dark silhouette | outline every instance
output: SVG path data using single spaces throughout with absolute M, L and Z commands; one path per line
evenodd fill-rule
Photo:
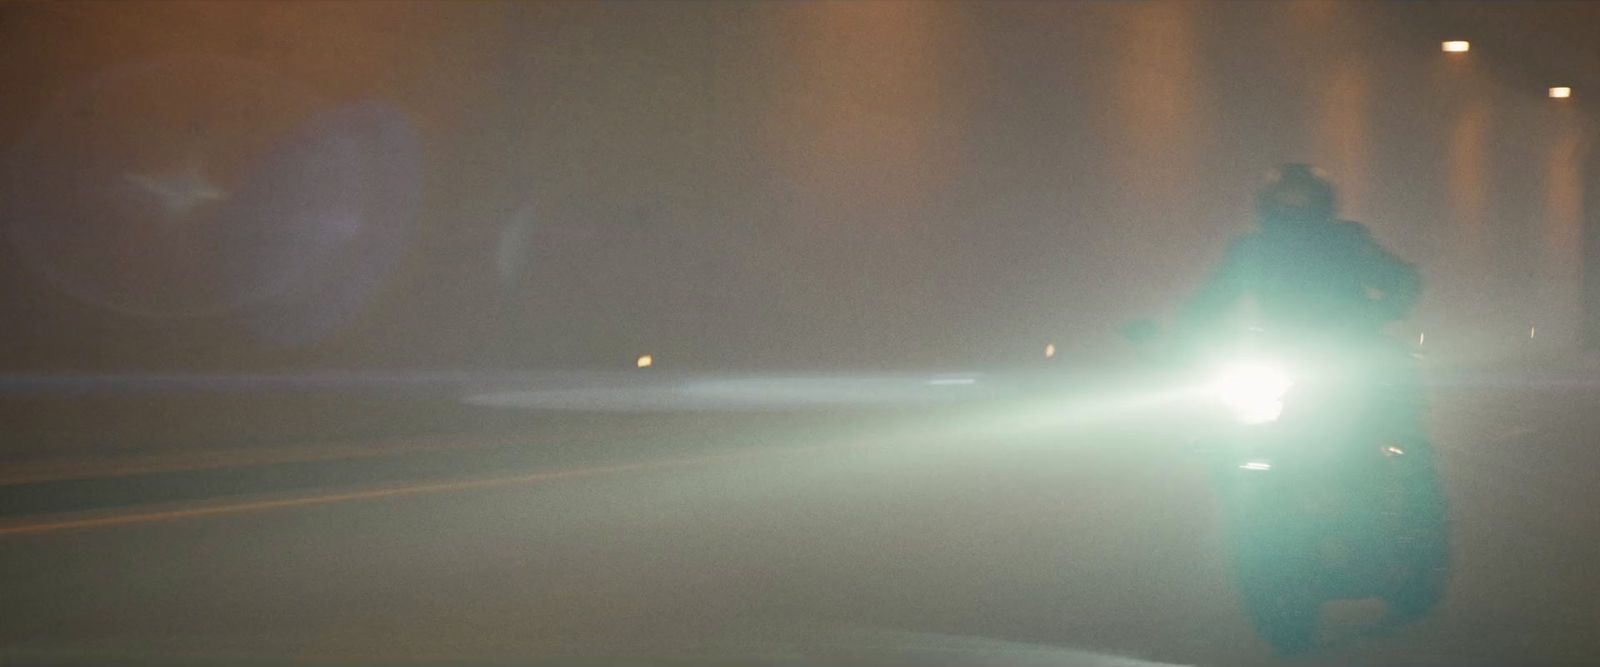
M 1276 168 L 1257 198 L 1258 229 L 1234 241 L 1220 267 L 1182 312 L 1185 325 L 1203 331 L 1210 328 L 1244 302 L 1252 303 L 1259 322 L 1283 333 L 1328 335 L 1371 333 L 1383 325 L 1408 316 L 1420 293 L 1420 281 L 1416 269 L 1378 244 L 1362 224 L 1337 219 L 1336 194 L 1333 186 L 1309 165 L 1291 164 Z
M 1276 413 L 1218 438 L 1217 481 L 1227 518 L 1239 590 L 1257 630 L 1281 653 L 1298 653 L 1316 645 L 1323 601 L 1373 597 L 1384 599 L 1390 612 L 1381 627 L 1394 628 L 1426 615 L 1444 596 L 1449 570 L 1448 515 L 1422 418 L 1424 405 L 1414 363 L 1404 346 L 1379 334 L 1382 327 L 1409 314 L 1421 292 L 1417 270 L 1380 246 L 1361 224 L 1337 219 L 1335 188 L 1309 165 L 1290 164 L 1275 169 L 1257 199 L 1259 228 L 1235 241 L 1218 271 L 1181 313 L 1188 344 L 1202 351 L 1215 344 L 1248 347 L 1250 352 L 1305 363 L 1280 390 Z

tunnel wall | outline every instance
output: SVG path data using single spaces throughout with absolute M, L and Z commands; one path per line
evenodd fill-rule
M 958 366 L 1026 361 L 1055 341 L 1065 358 L 1102 359 L 1123 320 L 1165 312 L 1201 279 L 1231 236 L 1247 228 L 1249 196 L 1263 171 L 1284 160 L 1323 164 L 1343 188 L 1344 211 L 1423 269 L 1429 290 L 1418 315 L 1396 333 L 1426 337 L 1441 352 L 1481 359 L 1577 345 L 1582 322 L 1583 179 L 1591 122 L 1580 108 L 1482 68 L 1488 47 L 1452 58 L 1431 38 L 1400 29 L 1395 12 L 1424 10 L 1365 3 L 580 3 L 517 4 L 89 4 L 9 9 L 0 54 L 12 91 L 0 105 L 6 140 L 22 137 L 52 94 L 114 66 L 183 54 L 256 62 L 313 90 L 329 105 L 376 98 L 399 107 L 417 124 L 427 162 L 418 233 L 403 265 L 338 335 L 286 349 L 251 338 L 226 321 L 132 319 L 69 300 L 14 266 L 0 308 L 37 323 L 5 353 L 12 368 L 624 365 L 644 351 L 686 366 Z

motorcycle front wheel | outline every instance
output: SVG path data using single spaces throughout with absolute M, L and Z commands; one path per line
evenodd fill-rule
M 1304 578 L 1274 566 L 1255 567 L 1241 562 L 1239 577 L 1240 592 L 1247 612 L 1259 636 L 1279 654 L 1290 655 L 1302 653 L 1312 648 L 1318 639 L 1322 601 L 1315 593 Z
M 1425 616 L 1444 599 L 1450 576 L 1450 520 L 1440 485 L 1431 465 L 1420 465 L 1408 471 L 1398 482 L 1397 504 L 1393 514 L 1397 519 L 1393 540 L 1397 547 L 1397 576 L 1390 591 L 1382 596 L 1394 620 L 1404 622 Z

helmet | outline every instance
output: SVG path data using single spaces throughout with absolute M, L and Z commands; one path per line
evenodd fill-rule
M 1321 170 L 1311 165 L 1290 163 L 1282 165 L 1270 172 L 1257 198 L 1257 213 L 1263 223 L 1272 224 L 1313 222 L 1327 220 L 1333 217 L 1336 211 L 1336 190 Z

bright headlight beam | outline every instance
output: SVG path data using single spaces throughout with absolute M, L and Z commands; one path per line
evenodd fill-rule
M 1219 399 L 1230 411 L 1236 420 L 1248 424 L 1259 424 L 1274 421 L 1280 416 L 1283 409 L 1283 399 L 1293 384 L 1292 376 L 1284 369 L 1274 364 L 1259 362 L 1244 362 L 1227 366 L 1219 373 L 1214 389 Z

